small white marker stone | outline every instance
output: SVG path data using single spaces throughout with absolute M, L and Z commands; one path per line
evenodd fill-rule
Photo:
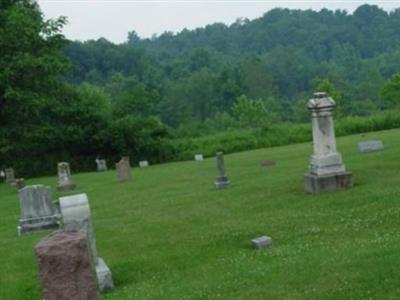
M 203 158 L 203 154 L 195 154 L 195 160 L 198 161 L 203 161 L 204 157 Z
M 252 240 L 251 242 L 253 246 L 257 249 L 259 249 L 267 247 L 271 245 L 272 243 L 272 238 L 267 236 L 262 236 Z

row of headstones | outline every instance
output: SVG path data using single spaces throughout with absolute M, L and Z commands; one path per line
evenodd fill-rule
M 21 235 L 36 231 L 55 229 L 54 233 L 39 242 L 35 248 L 38 260 L 40 277 L 45 300 L 57 299 L 57 295 L 63 299 L 67 299 L 73 289 L 76 295 L 81 295 L 75 299 L 96 299 L 80 297 L 89 291 L 94 292 L 89 287 L 97 286 L 99 291 L 103 292 L 113 288 L 112 274 L 102 258 L 98 257 L 94 231 L 92 226 L 90 209 L 87 194 L 81 194 L 59 198 L 58 206 L 53 203 L 51 188 L 43 185 L 33 185 L 22 188 L 19 192 L 21 215 L 18 228 L 18 234 Z

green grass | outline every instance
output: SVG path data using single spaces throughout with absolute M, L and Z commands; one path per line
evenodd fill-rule
M 313 196 L 303 193 L 303 174 L 307 168 L 311 147 L 310 143 L 231 154 L 225 157 L 227 172 L 232 184 L 230 189 L 214 191 L 215 163 L 213 159 L 157 165 L 146 169 L 133 168 L 133 182 L 117 183 L 114 172 L 74 174 L 73 178 L 79 188 L 77 192 L 87 192 L 90 201 L 98 251 L 112 270 L 116 289 L 101 298 L 104 300 L 147 299 L 362 299 L 400 299 L 400 129 L 338 138 L 338 146 L 348 170 L 353 171 L 355 186 L 350 190 Z M 16 230 L 19 214 L 18 196 L 13 188 L 0 184 L 0 298 L 6 300 L 42 299 L 33 247 L 46 233 L 38 233 L 17 238 Z M 386 147 L 385 151 L 367 154 L 358 154 L 356 142 L 368 139 L 382 139 Z M 260 251 L 253 250 L 249 245 L 251 239 L 261 235 L 270 235 L 274 242 L 271 248 Z M 56 176 L 27 180 L 28 184 L 46 184 L 56 187 Z M 263 159 L 275 160 L 277 165 L 262 169 L 258 163 Z

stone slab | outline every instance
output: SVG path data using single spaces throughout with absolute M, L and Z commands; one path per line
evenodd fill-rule
M 252 240 L 251 242 L 254 248 L 259 249 L 261 249 L 269 246 L 272 245 L 272 238 L 267 236 L 262 236 Z
M 358 149 L 360 153 L 366 153 L 380 151 L 384 150 L 384 146 L 382 141 L 378 140 L 371 140 L 369 141 L 359 142 L 358 145 Z
M 35 247 L 35 251 L 38 263 L 40 279 L 43 291 L 43 298 L 47 300 L 99 300 L 97 288 L 98 290 L 95 274 L 89 253 L 89 249 L 85 235 L 80 232 L 58 232 L 40 241 Z
M 332 174 L 328 175 L 320 176 L 310 173 L 306 173 L 304 176 L 304 186 L 305 192 L 313 194 L 317 194 L 323 192 L 332 192 L 344 189 L 348 189 L 352 187 L 352 172 L 341 172 L 343 173 Z

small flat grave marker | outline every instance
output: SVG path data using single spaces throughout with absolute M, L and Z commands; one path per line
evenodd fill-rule
M 261 249 L 269 246 L 272 245 L 272 238 L 267 236 L 262 236 L 252 240 L 251 242 L 254 248 L 259 249 Z
M 384 146 L 381 140 L 371 140 L 369 141 L 359 142 L 358 144 L 358 148 L 359 152 L 364 153 L 366 153 L 380 151 L 384 150 Z

